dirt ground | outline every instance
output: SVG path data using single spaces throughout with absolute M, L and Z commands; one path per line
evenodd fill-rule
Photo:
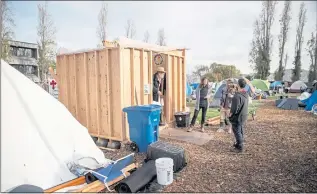
M 303 111 L 290 111 L 277 109 L 274 105 L 274 101 L 270 101 L 261 106 L 257 112 L 257 117 L 255 121 L 249 121 L 245 130 L 245 153 L 241 154 L 234 153 L 230 151 L 234 140 L 232 134 L 224 133 L 215 133 L 217 127 L 206 127 L 206 133 L 214 135 L 214 139 L 202 146 L 199 146 L 187 143 L 164 139 L 166 141 L 184 147 L 188 158 L 188 165 L 179 173 L 179 177 L 170 185 L 164 189 L 164 192 L 317 192 L 317 117 Z M 105 152 L 106 157 L 116 159 L 129 153 L 124 148 L 117 152 Z M 136 158 L 139 162 L 144 159 L 144 155 L 138 154 Z

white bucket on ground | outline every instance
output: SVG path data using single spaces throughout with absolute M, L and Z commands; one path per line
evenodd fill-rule
M 169 158 L 159 158 L 158 160 L 157 158 L 155 162 L 157 174 L 157 180 L 160 185 L 168 185 L 172 183 L 173 181 L 173 159 Z

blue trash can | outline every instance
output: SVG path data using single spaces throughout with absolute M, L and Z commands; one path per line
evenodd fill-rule
M 159 124 L 160 120 L 161 106 L 157 105 L 144 105 L 140 106 L 133 106 L 124 108 L 123 111 L 127 113 L 129 126 L 130 139 L 135 145 L 136 143 L 136 151 L 141 152 L 146 152 L 149 144 L 150 145 L 152 143 L 157 141 L 159 136 Z

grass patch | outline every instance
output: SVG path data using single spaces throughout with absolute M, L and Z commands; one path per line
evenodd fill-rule
M 218 108 L 208 108 L 206 115 L 206 120 L 210 118 L 211 118 L 215 117 L 220 116 L 220 111 L 219 113 Z M 257 110 L 259 106 L 263 104 L 263 102 L 258 100 L 253 100 L 251 106 L 250 104 L 248 108 L 249 110 L 249 115 L 252 112 Z M 195 101 L 190 101 L 192 102 L 187 103 L 187 107 L 191 108 L 190 109 L 191 114 L 191 118 L 193 117 L 195 108 Z M 197 117 L 196 123 L 201 121 L 202 111 L 200 111 Z

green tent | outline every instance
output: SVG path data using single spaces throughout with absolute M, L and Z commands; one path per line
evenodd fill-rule
M 269 91 L 269 89 L 270 83 L 267 81 L 265 80 L 255 79 L 251 81 L 252 85 L 258 89 L 262 90 L 263 91 Z

